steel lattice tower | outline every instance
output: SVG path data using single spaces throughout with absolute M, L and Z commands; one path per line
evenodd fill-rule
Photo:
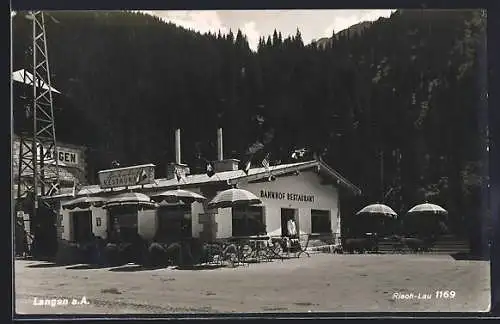
M 46 39 L 44 15 L 42 11 L 33 11 L 28 14 L 27 18 L 32 20 L 32 45 L 30 49 L 32 60 L 25 71 L 24 77 L 25 85 L 32 82 L 32 90 L 26 92 L 24 97 L 26 114 L 26 126 L 20 133 L 20 141 L 17 186 L 17 210 L 21 209 L 21 202 L 25 202 L 30 210 L 30 223 L 36 220 L 39 197 L 48 195 L 51 190 L 59 187 L 59 166 L 57 156 L 57 152 L 53 101 Z M 27 76 L 27 71 L 31 72 L 33 77 Z M 25 80 L 30 77 L 34 80 Z

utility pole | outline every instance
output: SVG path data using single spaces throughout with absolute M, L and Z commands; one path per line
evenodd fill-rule
M 20 137 L 17 188 L 17 211 L 22 210 L 22 202 L 28 207 L 29 215 L 30 232 L 27 236 L 36 241 L 36 232 L 32 229 L 38 225 L 37 213 L 39 206 L 39 197 L 47 196 L 50 192 L 59 187 L 59 167 L 58 163 L 52 93 L 54 90 L 51 86 L 46 37 L 44 15 L 42 11 L 32 11 L 25 17 L 32 21 L 32 45 L 31 49 L 32 61 L 27 63 L 31 67 L 24 70 L 24 82 L 25 86 L 32 83 L 31 95 L 28 91 L 25 96 L 26 121 L 19 133 Z M 28 74 L 31 69 L 32 77 Z
M 384 196 L 384 153 L 383 149 L 381 149 L 380 154 L 380 177 L 381 183 L 380 181 L 381 189 L 381 199 L 382 197 L 381 203 L 383 203 L 385 197 Z

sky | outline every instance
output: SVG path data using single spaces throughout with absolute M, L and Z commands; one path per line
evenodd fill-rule
M 146 13 L 157 16 L 164 20 L 186 28 L 201 32 L 219 32 L 225 34 L 230 30 L 235 32 L 239 29 L 247 36 L 250 46 L 254 51 L 257 47 L 259 37 L 271 35 L 275 29 L 281 32 L 284 38 L 296 33 L 297 28 L 300 30 L 304 43 L 308 44 L 315 39 L 331 36 L 333 31 L 338 32 L 355 24 L 364 21 L 374 21 L 381 17 L 388 17 L 396 9 L 378 10 L 364 9 L 366 10 L 217 10 L 195 11 L 145 11 Z
M 231 30 L 235 32 L 239 29 L 246 35 L 250 46 L 253 50 L 257 49 L 259 37 L 271 35 L 276 30 L 281 32 L 284 38 L 290 35 L 295 35 L 297 29 L 299 29 L 305 44 L 309 44 L 312 40 L 331 36 L 333 31 L 338 32 L 360 22 L 367 21 L 374 21 L 381 17 L 389 17 L 395 9 L 381 9 L 374 10 L 370 9 L 358 10 L 351 9 L 335 10 L 239 10 L 171 11 L 142 11 L 148 14 L 157 16 L 163 20 L 190 29 L 203 33 L 208 32 L 227 34 Z M 16 12 L 11 12 L 12 17 Z

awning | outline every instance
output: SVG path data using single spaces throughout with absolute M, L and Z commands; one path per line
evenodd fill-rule
M 158 204 L 152 201 L 150 197 L 144 194 L 140 193 L 125 193 L 112 197 L 105 203 L 104 208 L 116 207 L 119 206 L 134 205 L 153 208 L 157 208 Z
M 68 209 L 73 210 L 71 209 L 79 208 L 84 209 L 92 207 L 90 206 L 98 207 L 102 207 L 105 203 L 107 200 L 107 198 L 101 197 L 80 197 L 65 203 L 61 205 L 63 209 Z
M 178 190 L 170 190 L 151 195 L 154 200 L 158 202 L 164 201 L 168 203 L 175 203 L 181 201 L 185 203 L 191 203 L 195 201 L 198 202 L 202 202 L 206 200 L 204 196 L 188 190 L 176 189 Z
M 227 208 L 239 206 L 246 206 L 260 204 L 261 200 L 256 196 L 252 193 L 246 190 L 242 189 L 232 188 L 218 193 L 212 200 L 209 204 L 209 208 Z

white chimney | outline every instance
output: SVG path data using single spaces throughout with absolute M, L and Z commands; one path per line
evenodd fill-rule
M 218 128 L 217 133 L 217 155 L 218 161 L 222 161 L 223 159 L 223 141 L 222 128 Z
M 180 129 L 176 129 L 175 132 L 175 158 L 176 164 L 181 164 L 181 153 L 180 134 Z
M 180 133 L 180 129 L 176 129 L 175 132 L 175 163 L 171 163 L 167 165 L 167 179 L 174 179 L 176 178 L 178 174 L 185 176 L 190 174 L 190 170 L 188 166 L 186 164 L 182 164 L 181 159 L 181 154 Z
M 223 154 L 223 141 L 222 128 L 218 128 L 217 133 L 217 161 L 215 161 L 214 166 L 215 172 L 219 172 L 234 171 L 238 170 L 239 160 L 233 159 L 224 159 Z

